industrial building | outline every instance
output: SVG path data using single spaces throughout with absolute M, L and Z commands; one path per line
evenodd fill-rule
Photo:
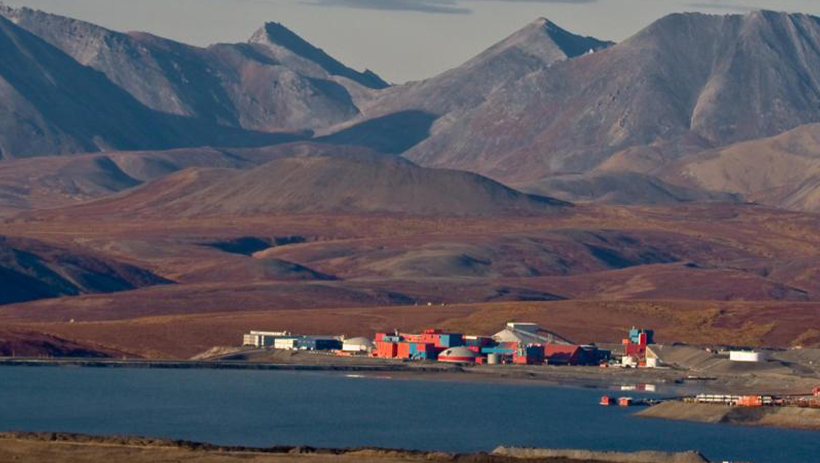
M 492 338 L 498 343 L 537 344 L 556 344 L 571 345 L 572 342 L 554 333 L 542 329 L 538 324 L 532 323 L 528 323 L 508 322 L 503 330 L 493 335 Z
M 259 331 L 251 331 L 243 336 L 243 346 L 252 346 L 260 348 L 267 347 L 273 347 L 276 339 L 292 337 L 292 334 L 286 331 L 277 332 Z
M 737 362 L 744 362 L 757 363 L 763 360 L 761 353 L 753 351 L 729 351 L 729 357 L 730 361 Z
M 243 336 L 243 345 L 248 346 L 253 346 L 259 348 L 270 348 L 288 350 L 329 350 L 342 349 L 342 341 L 337 337 L 332 336 L 310 335 L 296 335 L 286 331 L 278 332 L 251 331 Z
M 651 330 L 637 328 L 633 327 L 629 332 L 629 337 L 622 340 L 624 350 L 624 354 L 622 358 L 622 366 L 627 367 L 644 367 L 649 366 L 647 362 L 647 346 L 654 343 L 654 332 Z M 654 359 L 652 362 L 655 363 Z
M 374 344 L 370 339 L 363 337 L 354 337 L 356 338 L 344 339 L 342 349 L 343 352 L 363 354 L 368 354 L 375 348 Z

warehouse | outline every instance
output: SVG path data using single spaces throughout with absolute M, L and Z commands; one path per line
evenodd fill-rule
M 542 329 L 538 324 L 532 323 L 528 323 L 508 322 L 503 330 L 493 335 L 493 339 L 499 343 L 515 343 L 527 345 L 530 344 L 573 344 L 572 342 L 554 333 Z
M 354 338 L 346 339 L 343 342 L 342 351 L 352 353 L 370 353 L 374 348 L 374 344 L 370 339 L 363 337 L 358 337 Z
M 291 338 L 282 338 L 275 341 L 274 348 L 284 350 L 339 350 L 343 348 L 342 342 L 338 338 L 326 336 L 299 336 Z
M 550 365 L 578 365 L 583 363 L 583 353 L 581 347 L 576 345 L 569 345 L 549 344 L 544 346 L 543 347 L 543 358 L 546 363 Z
M 761 355 L 759 352 L 749 351 L 730 351 L 729 355 L 729 359 L 734 362 L 744 362 L 757 363 L 763 360 Z
M 274 344 L 276 339 L 291 337 L 291 333 L 284 331 L 279 332 L 257 331 L 251 331 L 243 336 L 243 346 L 253 346 L 261 348 L 264 347 L 272 347 Z

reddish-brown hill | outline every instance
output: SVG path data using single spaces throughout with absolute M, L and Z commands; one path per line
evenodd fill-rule
M 315 155 L 285 157 L 246 171 L 226 169 L 198 169 L 182 171 L 114 197 L 79 206 L 71 213 L 101 215 L 128 213 L 153 216 L 164 215 L 178 217 L 324 213 L 370 213 L 418 216 L 502 216 L 552 214 L 559 213 L 571 205 L 549 198 L 524 194 L 479 175 L 459 171 L 423 168 L 403 159 L 367 153 L 331 156 Z

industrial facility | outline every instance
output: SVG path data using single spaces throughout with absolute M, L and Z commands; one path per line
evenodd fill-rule
M 610 361 L 611 352 L 592 345 L 578 345 L 533 323 L 510 322 L 500 331 L 492 336 L 468 335 L 436 329 L 428 329 L 418 333 L 376 333 L 373 341 L 363 337 L 345 339 L 340 336 L 297 335 L 286 331 L 273 332 L 261 331 L 252 331 L 243 336 L 243 345 L 264 349 L 334 351 L 340 355 L 369 356 L 374 358 L 445 362 L 471 364 L 565 365 L 597 365 Z M 651 338 L 644 335 L 641 342 Z

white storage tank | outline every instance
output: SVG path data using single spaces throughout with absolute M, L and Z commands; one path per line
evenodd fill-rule
M 759 352 L 749 351 L 730 351 L 730 360 L 737 362 L 758 362 L 762 361 L 762 357 Z
M 476 363 L 476 360 L 480 355 L 464 346 L 459 346 L 457 347 L 449 348 L 440 353 L 438 357 L 438 362 L 463 363 Z

